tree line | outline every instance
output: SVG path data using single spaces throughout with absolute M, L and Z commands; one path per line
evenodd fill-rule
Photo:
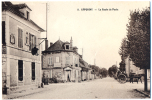
M 130 14 L 129 22 L 126 27 L 127 27 L 127 34 L 126 38 L 123 39 L 122 42 L 119 53 L 121 55 L 122 61 L 120 62 L 124 63 L 124 61 L 128 56 L 130 60 L 133 61 L 135 66 L 141 68 L 139 69 L 144 69 L 145 71 L 144 81 L 145 91 L 147 91 L 147 69 L 150 69 L 150 7 L 146 8 L 142 10 L 139 10 L 131 11 Z
M 99 68 L 98 66 L 94 65 L 90 65 L 89 65 L 91 69 L 92 67 L 92 71 L 95 75 L 101 77 L 99 76 L 103 77 L 107 77 L 108 73 L 107 69 L 105 68 Z

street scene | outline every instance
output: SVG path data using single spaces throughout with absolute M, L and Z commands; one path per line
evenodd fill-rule
M 46 85 L 44 90 L 42 90 L 38 93 L 32 94 L 28 94 L 24 96 L 19 97 L 16 99 L 106 99 L 107 97 L 110 99 L 118 99 L 116 98 L 123 99 L 127 99 L 131 98 L 134 99 L 138 99 L 149 98 L 149 96 L 147 96 L 138 92 L 139 91 L 135 91 L 135 89 L 142 90 L 143 86 L 143 83 L 139 83 L 137 86 L 137 83 L 129 84 L 131 83 L 121 84 L 120 84 L 115 80 L 112 78 L 108 77 L 103 79 L 98 79 L 91 81 L 87 81 L 79 83 L 68 83 L 52 84 Z M 14 96 L 9 97 L 13 99 Z M 149 85 L 150 87 L 150 84 Z
M 106 2 L 102 1 L 85 1 L 81 2 L 75 1 L 62 1 L 58 2 L 50 1 L 37 2 L 9 1 L 2 1 L 2 52 L 2 99 L 146 99 L 151 99 L 151 87 L 150 54 L 150 1 L 132 1 L 134 2 L 126 1 L 110 1 Z

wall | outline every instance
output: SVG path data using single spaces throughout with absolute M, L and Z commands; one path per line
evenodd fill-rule
M 40 56 L 34 56 L 32 55 L 30 49 L 29 51 L 29 46 L 25 44 L 26 42 L 26 32 L 32 33 L 31 34 L 36 36 L 36 43 L 37 41 L 36 45 L 38 45 L 40 42 L 41 41 L 37 38 L 40 38 L 40 33 L 39 33 L 36 31 L 32 29 L 20 22 L 11 17 L 9 17 L 9 37 L 6 37 L 10 39 L 10 35 L 12 34 L 15 35 L 15 44 L 13 44 L 9 42 L 9 46 L 11 46 L 10 51 L 11 51 L 10 54 L 12 55 L 26 58 L 38 60 L 40 61 Z M 23 31 L 23 48 L 18 48 L 18 28 L 21 28 Z M 38 54 L 40 54 L 40 50 L 39 49 Z M 29 37 L 28 35 L 28 39 L 29 41 Z
M 25 37 L 26 31 L 30 32 L 31 33 L 37 37 L 37 46 L 38 45 L 40 41 L 39 42 L 38 38 L 40 38 L 40 33 L 37 28 L 25 20 L 24 20 L 10 12 L 3 12 L 3 17 L 2 17 L 6 24 L 6 43 L 7 53 L 6 55 L 7 59 L 5 66 L 3 66 L 7 73 L 7 86 L 8 86 L 10 90 L 10 88 L 23 86 L 27 87 L 27 85 L 35 84 L 36 86 L 41 81 L 40 77 L 41 71 L 41 59 L 40 55 L 36 56 L 33 56 L 29 50 L 29 46 L 25 45 Z M 23 60 L 23 81 L 21 82 L 18 81 L 18 60 Z M 23 30 L 23 48 L 18 48 L 18 27 L 21 27 Z M 35 62 L 35 77 L 36 77 L 35 81 L 32 82 L 31 75 L 31 62 Z M 12 35 L 12 33 L 15 37 L 15 44 L 11 44 L 10 41 L 10 35 Z M 39 54 L 41 53 L 41 49 L 40 47 L 38 52 Z

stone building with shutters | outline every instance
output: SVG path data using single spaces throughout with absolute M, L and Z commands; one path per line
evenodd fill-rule
M 79 55 L 77 51 L 77 47 L 73 47 L 72 45 L 73 41 L 71 37 L 70 43 L 68 42 L 62 42 L 60 39 L 53 44 L 54 43 L 50 43 L 50 47 L 48 48 L 47 44 L 48 44 L 46 40 L 46 48 L 42 53 L 42 72 L 43 70 L 42 76 L 43 76 L 50 79 L 51 78 L 55 77 L 58 81 L 67 82 L 76 82 L 81 81 L 81 67 L 79 67 Z
M 30 12 L 32 11 L 25 3 L 23 4 L 13 4 L 10 2 L 2 2 L 2 77 L 3 87 L 5 84 L 8 88 L 8 92 L 6 93 L 10 93 L 33 87 L 37 87 L 41 82 L 41 49 L 38 44 L 41 42 L 38 38 L 40 38 L 40 33 L 45 31 L 41 28 L 35 23 L 30 19 Z M 33 47 L 37 47 L 39 49 L 38 51 L 38 55 L 32 55 L 31 51 Z

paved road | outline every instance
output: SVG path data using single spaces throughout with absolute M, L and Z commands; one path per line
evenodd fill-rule
M 143 83 L 132 83 L 134 84 L 129 83 L 121 84 L 117 82 L 117 81 L 112 78 L 106 77 L 108 78 L 92 80 L 79 83 L 64 83 L 54 84 L 50 84 L 47 90 L 44 92 L 39 93 L 31 95 L 25 97 L 19 98 L 17 99 L 122 99 L 139 98 L 145 98 L 145 97 L 137 92 L 133 91 L 133 89 L 139 88 L 143 89 L 144 85 Z

